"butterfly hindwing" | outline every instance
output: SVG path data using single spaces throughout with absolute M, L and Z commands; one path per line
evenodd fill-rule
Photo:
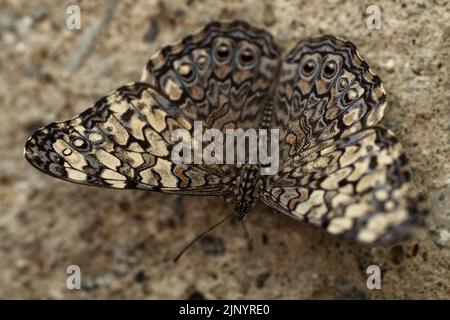
M 348 135 L 365 127 L 376 125 L 383 115 L 385 106 L 385 94 L 380 79 L 370 71 L 369 66 L 359 55 L 353 43 L 331 36 L 303 40 L 289 53 L 283 62 L 277 99 L 278 107 L 274 115 L 274 126 L 282 129 L 281 146 L 282 158 L 286 159 L 325 140 Z
M 258 197 L 269 206 L 292 217 L 323 227 L 330 233 L 367 243 L 387 244 L 403 240 L 422 219 L 417 198 L 411 191 L 405 156 L 398 141 L 390 131 L 378 126 L 385 110 L 385 95 L 380 79 L 373 74 L 352 43 L 332 36 L 302 40 L 280 63 L 280 55 L 271 35 L 244 22 L 212 22 L 199 31 L 156 53 L 146 65 L 141 82 L 123 86 L 100 100 L 80 115 L 70 120 L 51 124 L 35 132 L 25 145 L 25 156 L 32 165 L 48 174 L 67 181 L 103 187 L 131 188 L 185 194 L 223 195 L 233 192 L 237 194 L 237 212 L 241 219 Z M 172 152 L 179 141 L 173 141 L 173 133 L 178 129 L 185 130 L 195 143 L 195 120 L 202 123 L 202 134 L 207 129 L 217 129 L 224 134 L 226 129 L 246 128 L 279 129 L 279 170 L 275 175 L 259 176 L 260 163 L 249 166 L 198 162 L 178 163 L 173 160 Z
M 239 170 L 233 165 L 175 164 L 170 157 L 174 144 L 171 140 L 172 131 L 179 128 L 187 129 L 192 136 L 193 121 L 202 121 L 203 129 L 216 128 L 222 130 L 228 128 L 257 127 L 266 100 L 273 81 L 278 63 L 278 51 L 270 35 L 243 22 L 213 22 L 195 34 L 186 37 L 177 44 L 164 48 L 149 61 L 144 71 L 143 82 L 122 87 L 106 97 L 99 100 L 95 105 L 72 120 L 52 124 L 36 132 L 28 141 L 25 150 L 25 156 L 35 167 L 51 175 L 70 181 L 92 185 L 120 188 L 133 188 L 195 194 L 222 194 L 232 192 L 232 183 Z
M 409 191 L 409 174 L 406 168 L 406 161 L 399 142 L 388 130 L 378 127 L 372 127 L 357 132 L 347 137 L 329 141 L 326 147 L 310 151 L 289 165 L 296 169 L 281 169 L 273 184 L 267 187 L 261 199 L 268 205 L 291 216 L 325 228 L 328 232 L 365 243 L 389 243 L 403 240 L 420 221 L 420 215 L 414 194 Z

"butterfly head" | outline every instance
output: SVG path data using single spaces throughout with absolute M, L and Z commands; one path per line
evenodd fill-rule
M 240 200 L 242 201 L 237 201 L 234 213 L 238 221 L 242 221 L 249 210 L 253 207 L 254 201 L 255 200 L 251 201 Z
M 251 87 L 253 91 L 264 90 L 271 86 L 278 68 L 279 60 L 279 53 L 276 45 L 270 35 L 241 21 L 232 22 L 213 22 L 193 35 L 187 38 L 183 42 L 166 47 L 152 57 L 145 68 L 142 80 L 149 83 L 166 93 L 172 101 L 180 102 L 184 96 L 180 94 L 173 94 L 174 88 L 183 88 L 185 95 L 193 99 L 193 103 L 202 103 L 207 95 L 215 90 L 214 88 L 223 83 L 220 90 L 224 93 L 229 90 L 230 80 L 239 85 L 246 83 L 252 83 Z

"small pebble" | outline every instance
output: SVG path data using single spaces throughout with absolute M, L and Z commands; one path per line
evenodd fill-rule
M 154 41 L 157 37 L 159 32 L 158 24 L 153 20 L 151 20 L 147 31 L 144 37 L 144 42 L 150 43 Z

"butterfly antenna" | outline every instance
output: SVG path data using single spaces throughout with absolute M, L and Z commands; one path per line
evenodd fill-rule
M 223 223 L 236 213 L 234 212 L 232 212 L 220 221 L 215 224 L 204 231 L 198 235 L 187 244 L 178 254 L 174 259 L 175 260 L 172 261 L 177 262 L 180 258 L 194 243 L 200 239 L 205 235 Z

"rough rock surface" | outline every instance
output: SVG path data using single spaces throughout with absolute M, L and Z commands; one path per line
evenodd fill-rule
M 126 1 L 118 3 L 102 1 L 81 1 L 82 30 L 68 30 L 65 23 L 67 3 L 59 1 L 0 1 L 0 241 L 0 298 L 225 298 L 238 299 L 261 298 L 450 298 L 450 99 L 449 55 L 450 49 L 450 4 L 446 1 L 377 1 L 381 8 L 382 30 L 368 30 L 365 2 L 258 1 L 252 0 L 222 1 Z M 27 137 L 36 129 L 55 120 L 66 119 L 82 111 L 100 97 L 123 84 L 139 79 L 141 70 L 149 56 L 163 46 L 210 21 L 219 18 L 245 19 L 272 32 L 282 48 L 291 48 L 301 37 L 331 33 L 350 39 L 357 44 L 362 55 L 383 80 L 389 103 L 383 123 L 400 137 L 410 161 L 414 186 L 428 195 L 429 214 L 426 227 L 411 241 L 395 247 L 372 247 L 345 242 L 273 211 L 260 204 L 245 218 L 254 245 L 250 249 L 243 227 L 226 223 L 198 243 L 175 265 L 171 260 L 186 242 L 231 211 L 234 206 L 221 198 L 177 196 L 143 192 L 97 189 L 62 182 L 42 174 L 28 165 L 22 157 L 22 149 Z M 382 267 L 382 290 L 367 290 L 365 269 L 373 263 Z M 82 290 L 67 290 L 66 285 L 66 267 L 73 264 L 81 266 Z M 78 56 L 80 47 L 89 46 L 83 58 Z

